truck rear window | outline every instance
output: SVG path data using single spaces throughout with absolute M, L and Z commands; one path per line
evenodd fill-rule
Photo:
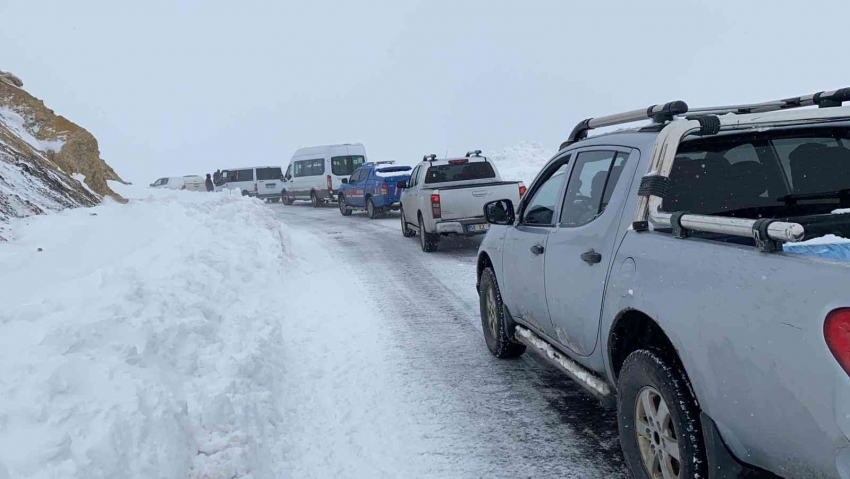
M 332 173 L 337 176 L 349 176 L 358 168 L 363 165 L 365 160 L 364 156 L 355 155 L 351 156 L 344 156 L 332 157 L 331 161 L 332 165 Z
M 775 130 L 722 136 L 686 141 L 681 144 L 669 176 L 671 189 L 661 205 L 663 210 L 669 212 L 685 211 L 698 214 L 719 215 L 749 218 L 779 218 L 831 213 L 835 209 L 850 207 L 850 126 Z
M 495 172 L 489 162 L 485 161 L 474 162 L 459 164 L 438 165 L 429 167 L 426 173 L 425 180 L 425 184 L 476 180 L 481 179 L 495 178 Z

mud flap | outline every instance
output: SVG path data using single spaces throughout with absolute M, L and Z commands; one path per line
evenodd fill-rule
M 772 473 L 744 465 L 734 458 L 727 448 L 713 420 L 705 413 L 701 411 L 700 416 L 709 468 L 709 479 L 782 479 Z

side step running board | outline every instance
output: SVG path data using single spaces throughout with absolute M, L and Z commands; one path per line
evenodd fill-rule
M 549 343 L 525 327 L 517 325 L 515 329 L 515 335 L 516 339 L 538 353 L 545 359 L 571 378 L 593 395 L 602 401 L 607 407 L 615 404 L 615 395 L 608 383 L 587 369 L 558 351 Z

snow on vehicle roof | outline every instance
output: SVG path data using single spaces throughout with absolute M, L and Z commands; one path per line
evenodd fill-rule
M 376 169 L 375 174 L 379 177 L 388 177 L 408 175 L 410 170 L 412 170 L 412 167 L 399 165 L 400 166 L 392 166 L 380 168 Z

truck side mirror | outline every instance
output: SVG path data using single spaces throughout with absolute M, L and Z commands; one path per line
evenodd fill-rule
M 397 188 L 400 189 L 404 189 L 408 187 L 407 182 L 408 181 L 403 180 L 399 180 L 396 185 Z
M 340 181 L 344 184 L 348 184 L 348 179 L 346 178 L 344 178 Z
M 491 224 L 500 225 L 510 225 L 514 223 L 515 217 L 514 207 L 512 201 L 507 199 L 503 199 L 486 203 L 484 207 L 484 214 L 487 222 Z

